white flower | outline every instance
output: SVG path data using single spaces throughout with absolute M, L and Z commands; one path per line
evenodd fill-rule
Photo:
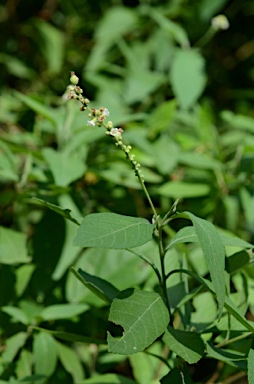
M 230 25 L 228 20 L 226 16 L 222 14 L 220 14 L 213 18 L 212 17 L 211 23 L 213 28 L 217 30 L 221 29 L 224 30 L 228 29 Z
M 111 114 L 110 113 L 108 109 L 106 108 L 105 108 L 102 113 L 102 115 L 103 115 L 107 117 Z
M 112 128 L 110 131 L 110 135 L 113 136 L 118 136 L 119 135 L 120 137 L 121 133 L 121 131 L 120 133 L 118 128 Z
M 93 120 L 89 120 L 88 122 L 87 120 L 87 125 L 93 127 L 95 127 L 95 121 Z

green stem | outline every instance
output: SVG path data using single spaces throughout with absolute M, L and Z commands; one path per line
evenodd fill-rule
M 162 278 L 162 284 L 161 284 L 167 307 L 169 312 L 170 318 L 170 325 L 173 326 L 173 317 L 172 317 L 170 304 L 168 296 L 166 283 L 167 279 L 165 268 L 165 256 L 166 252 L 163 245 L 162 236 L 162 228 L 159 223 L 158 226 L 158 241 L 160 257 L 161 270 Z

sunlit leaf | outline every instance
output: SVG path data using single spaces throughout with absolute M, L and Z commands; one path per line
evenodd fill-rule
M 109 351 L 113 353 L 117 353 L 126 355 L 141 352 L 155 341 L 165 330 L 169 321 L 169 314 L 161 296 L 154 292 L 145 291 L 130 289 L 123 291 L 114 299 L 110 309 L 109 321 L 122 326 L 124 330 L 123 336 L 119 339 L 114 337 L 108 332 L 108 339 Z
M 110 248 L 132 248 L 143 244 L 151 240 L 154 228 L 154 226 L 145 219 L 132 217 L 111 213 L 99 213 L 95 214 L 91 214 L 86 216 L 80 226 L 76 237 L 73 244 L 83 247 Z

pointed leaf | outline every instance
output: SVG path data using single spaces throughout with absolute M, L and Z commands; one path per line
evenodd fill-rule
M 74 350 L 59 342 L 56 342 L 59 359 L 61 362 L 66 371 L 69 372 L 73 379 L 74 384 L 75 383 L 82 380 L 84 376 L 84 373 L 82 365 L 78 357 L 78 354 L 74 352 Z
M 143 244 L 151 240 L 152 238 L 154 226 L 145 219 L 132 217 L 111 213 L 98 213 L 87 215 L 81 224 L 76 237 L 74 240 L 74 245 L 84 247 L 107 248 L 111 249 L 118 248 L 132 248 Z
M 80 224 L 76 219 L 71 216 L 71 210 L 69 209 L 65 209 L 61 207 L 54 204 L 52 204 L 48 202 L 35 197 L 32 199 L 43 205 L 47 207 L 53 211 L 59 214 L 65 218 L 73 222 L 78 225 L 80 225 Z
M 54 338 L 50 334 L 42 333 L 42 332 L 34 336 L 33 348 L 33 352 L 35 361 L 35 374 L 44 374 L 48 376 L 52 375 L 56 367 L 57 361 L 57 355 L 56 344 Z
M 77 271 L 73 268 L 71 268 L 71 272 L 91 291 L 97 296 L 103 300 L 108 304 L 110 304 L 113 300 L 119 293 L 119 290 L 115 287 L 109 282 L 101 278 L 91 275 L 84 271 L 80 269 Z
M 205 220 L 199 218 L 192 214 L 188 212 L 184 212 L 183 216 L 187 217 L 192 221 L 207 263 L 213 284 L 216 294 L 219 306 L 219 317 L 221 316 L 225 300 L 226 293 L 225 286 L 224 269 L 225 271 L 225 251 L 220 237 L 212 223 Z
M 23 347 L 25 343 L 28 336 L 29 335 L 25 332 L 19 332 L 14 335 L 8 338 L 5 343 L 6 347 L 2 354 L 2 359 L 4 363 L 11 363 L 14 359 L 19 350 Z
M 123 376 L 117 374 L 113 374 L 109 373 L 110 374 L 105 374 L 96 376 L 82 381 L 79 381 L 79 384 L 137 384 L 137 383 L 130 379 Z
M 247 361 L 246 355 L 241 352 L 224 350 L 223 349 L 214 347 L 210 342 L 206 342 L 206 349 L 208 357 L 211 357 L 217 360 L 222 361 L 232 366 L 238 367 L 244 370 L 246 370 L 247 366 Z
M 143 291 L 132 289 L 128 289 L 121 292 L 114 300 L 110 309 L 109 321 L 122 326 L 124 330 L 123 336 L 119 339 L 112 337 L 108 331 L 108 338 L 109 352 L 122 354 L 126 355 L 141 352 L 156 340 L 165 330 L 169 321 L 169 316 L 168 311 L 160 295 L 154 292 Z
M 197 333 L 185 331 L 174 329 L 171 327 L 169 325 L 163 336 L 163 340 L 170 350 L 171 350 L 190 364 L 194 364 L 198 362 L 202 357 L 204 353 L 204 344 L 201 338 Z

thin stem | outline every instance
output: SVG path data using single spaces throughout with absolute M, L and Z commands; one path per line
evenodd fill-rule
M 127 250 L 140 258 L 146 262 L 152 267 L 158 278 L 160 286 L 162 283 L 162 281 L 159 270 L 157 268 L 154 263 L 153 263 L 145 257 L 142 255 L 137 253 L 131 249 L 127 248 Z

